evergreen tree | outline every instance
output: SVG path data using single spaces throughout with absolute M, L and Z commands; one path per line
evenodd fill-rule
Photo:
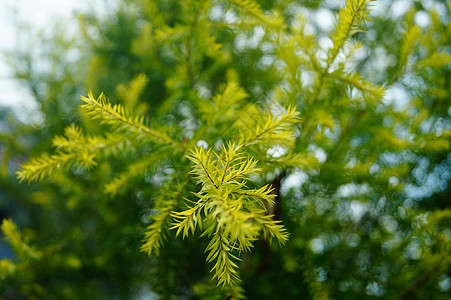
M 157 296 L 163 299 L 242 299 L 353 299 L 370 298 L 445 299 L 450 296 L 451 209 L 449 200 L 450 158 L 450 8 L 450 1 L 413 2 L 406 14 L 395 15 L 389 1 L 349 0 L 337 5 L 331 1 L 213 1 L 201 0 L 169 1 L 128 0 L 111 10 L 104 19 L 93 13 L 80 14 L 80 32 L 69 41 L 61 33 L 44 40 L 44 54 L 51 68 L 39 70 L 33 52 L 19 52 L 11 56 L 18 77 L 28 86 L 39 106 L 40 124 L 23 123 L 8 112 L 1 114 L 7 125 L 2 128 L 1 203 L 6 215 L 0 229 L 15 255 L 0 260 L 0 294 L 4 298 L 67 299 L 120 297 L 124 299 Z M 315 21 L 315 15 L 332 11 L 336 16 L 332 29 Z M 81 54 L 77 61 L 59 54 L 75 48 Z M 404 104 L 396 95 L 405 95 Z

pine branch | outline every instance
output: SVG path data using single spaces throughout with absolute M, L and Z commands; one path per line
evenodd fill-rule
M 219 285 L 226 286 L 224 285 L 232 286 L 237 284 L 240 280 L 238 276 L 238 265 L 234 262 L 241 259 L 232 254 L 232 247 L 229 241 L 219 229 L 213 236 L 211 240 L 206 249 L 209 253 L 207 257 L 207 262 L 209 263 L 216 260 L 216 262 L 211 270 L 214 274 L 213 279 L 217 278 Z
M 292 126 L 300 120 L 298 116 L 299 114 L 294 107 L 289 106 L 285 111 L 274 117 L 270 114 L 266 117 L 266 121 L 262 118 L 253 124 L 247 124 L 247 132 L 244 133 L 240 139 L 240 148 L 259 143 L 269 142 L 273 143 L 277 141 L 282 144 L 292 140 Z
M 262 170 L 256 167 L 257 163 L 256 159 L 250 158 L 246 158 L 238 153 L 239 149 L 243 146 L 238 146 L 235 144 L 228 144 L 227 146 L 223 145 L 222 152 L 225 157 L 225 161 L 222 157 L 217 156 L 218 161 L 220 165 L 223 170 L 223 174 L 221 180 L 222 184 L 237 180 L 242 179 L 249 175 L 255 174 Z
M 143 240 L 143 244 L 140 250 L 150 256 L 153 253 L 159 256 L 159 250 L 163 244 L 167 237 L 167 235 L 170 224 L 171 211 L 174 209 L 185 190 L 190 178 L 188 175 L 184 182 L 178 186 L 176 190 L 173 190 L 173 185 L 174 184 L 168 184 L 164 187 L 156 198 L 156 203 L 154 208 L 159 213 L 153 216 L 153 223 L 148 226 Z M 173 183 L 177 179 L 174 177 Z
M 409 56 L 412 52 L 412 50 L 417 42 L 419 38 L 420 34 L 420 27 L 416 25 L 412 25 L 407 31 L 404 37 L 397 66 L 396 67 L 397 69 L 394 78 L 392 82 L 398 78 L 400 78 L 405 71 L 408 61 Z
M 212 149 L 206 151 L 202 148 L 195 148 L 188 157 L 195 164 L 191 172 L 202 186 L 200 192 L 194 194 L 199 200 L 184 211 L 172 213 L 174 224 L 170 229 L 177 229 L 176 235 L 181 233 L 185 238 L 190 232 L 194 234 L 196 227 L 202 228 L 203 218 L 210 224 L 208 228 L 204 230 L 202 235 L 212 236 L 206 251 L 210 252 L 206 262 L 216 261 L 212 270 L 214 274 L 213 278 L 217 278 L 219 285 L 233 285 L 238 282 L 237 267 L 235 261 L 239 259 L 233 252 L 250 251 L 262 231 L 265 238 L 269 239 L 276 238 L 281 245 L 287 240 L 288 234 L 283 226 L 277 221 L 273 221 L 270 216 L 265 215 L 266 209 L 265 203 L 272 203 L 275 195 L 271 194 L 272 189 L 268 186 L 257 189 L 246 189 L 246 183 L 247 177 L 252 174 L 256 174 L 260 169 L 256 167 L 258 161 L 245 157 L 239 150 L 244 146 L 230 143 L 223 146 L 220 154 L 215 153 Z M 271 119 L 269 121 L 275 128 L 284 126 L 283 116 L 275 121 Z
M 329 76 L 343 81 L 357 88 L 365 94 L 369 94 L 379 99 L 380 99 L 384 96 L 385 90 L 384 88 L 371 83 L 362 78 L 358 73 L 345 73 L 339 70 L 326 74 Z
M 150 256 L 154 253 L 158 256 L 159 254 L 159 250 L 165 241 L 167 237 L 168 226 L 170 222 L 170 213 L 174 208 L 176 203 L 173 198 L 171 201 L 159 201 L 160 203 L 154 208 L 159 211 L 157 215 L 153 216 L 153 223 L 148 226 L 146 231 L 144 235 L 143 244 L 140 249 L 143 252 Z
M 451 64 L 451 55 L 443 51 L 438 51 L 431 54 L 433 55 L 428 56 L 416 63 L 416 67 L 419 68 L 431 68 L 444 67 Z
M 122 144 L 125 139 L 119 135 L 113 136 L 111 135 L 107 138 L 95 136 L 84 136 L 81 130 L 73 125 L 66 128 L 65 133 L 66 137 L 55 137 L 53 143 L 57 150 L 56 154 L 50 155 L 46 153 L 23 164 L 16 173 L 17 176 L 20 181 L 28 180 L 28 182 L 35 181 L 40 181 L 47 177 L 51 177 L 56 171 L 64 171 L 74 165 L 88 169 L 97 165 L 95 159 L 98 151 L 103 150 L 110 150 Z
M 288 240 L 289 236 L 288 232 L 282 224 L 280 220 L 273 220 L 273 215 L 256 214 L 255 221 L 259 223 L 263 229 L 264 236 L 265 240 L 267 240 L 271 243 L 272 239 L 277 239 L 279 245 L 284 245 Z
M 19 169 L 16 173 L 17 177 L 21 182 L 26 180 L 30 183 L 32 181 L 41 181 L 45 178 L 51 176 L 55 170 L 63 170 L 68 168 L 77 158 L 77 153 L 71 153 L 69 154 L 61 152 L 53 155 L 43 154 L 41 157 L 33 159 L 21 165 Z
M 23 259 L 37 259 L 42 257 L 42 253 L 34 249 L 30 246 L 23 240 L 22 236 L 17 227 L 13 221 L 9 219 L 4 219 L 1 225 L 1 229 L 6 238 L 6 239 L 13 249 L 14 249 L 15 253 L 19 254 Z
M 213 174 L 209 174 L 214 172 L 215 168 L 216 162 L 213 161 L 211 148 L 206 153 L 202 147 L 193 149 L 191 152 L 191 155 L 186 157 L 190 160 L 195 164 L 195 166 L 190 173 L 196 175 L 199 183 L 204 183 L 202 184 L 208 183 L 215 187 L 217 190 L 218 186 L 213 179 Z
M 125 107 L 130 111 L 135 112 L 138 108 L 142 107 L 146 107 L 146 103 L 139 103 L 139 99 L 144 89 L 148 83 L 148 79 L 146 75 L 141 73 L 135 77 L 128 85 L 120 84 L 115 88 L 119 98 L 123 99 Z
M 144 117 L 142 116 L 131 117 L 123 106 L 119 104 L 115 105 L 111 105 L 102 93 L 96 100 L 91 92 L 89 92 L 87 97 L 82 96 L 80 99 L 86 103 L 82 107 L 86 109 L 93 118 L 102 120 L 102 123 L 110 125 L 119 130 L 139 136 L 143 137 L 146 136 L 151 138 L 155 142 L 159 144 L 166 144 L 178 149 L 183 149 L 184 146 L 174 141 L 162 132 L 152 129 L 145 125 L 146 121 Z
M 268 16 L 262 11 L 258 3 L 252 0 L 226 0 L 232 3 L 256 18 L 256 19 L 260 21 L 262 25 L 265 25 L 277 30 L 281 30 L 285 28 L 284 19 L 279 15 Z
M 347 40 L 354 33 L 362 30 L 363 25 L 366 25 L 366 22 L 371 20 L 368 18 L 370 3 L 375 0 L 350 0 L 346 2 L 345 7 L 341 8 L 335 25 L 335 32 L 332 34 L 333 46 L 329 51 L 325 68 L 318 68 L 319 74 L 318 82 L 313 95 L 311 98 L 310 103 L 315 103 L 318 99 L 325 82 L 325 78 L 328 74 L 331 67 Z M 313 65 L 317 59 L 312 59 Z
M 340 9 L 338 18 L 336 22 L 335 31 L 332 35 L 333 44 L 333 48 L 330 49 L 327 61 L 326 73 L 337 56 L 340 50 L 343 46 L 345 42 L 351 35 L 357 31 L 362 27 L 362 22 L 364 26 L 368 20 L 369 21 L 368 15 L 370 11 L 368 8 L 369 4 L 375 0 L 348 0 L 344 8 Z
M 193 235 L 197 226 L 202 227 L 201 217 L 201 213 L 209 199 L 201 195 L 197 196 L 201 199 L 193 207 L 189 207 L 188 209 L 181 212 L 174 212 L 170 215 L 174 218 L 174 225 L 169 229 L 177 229 L 176 236 L 183 232 L 183 238 L 185 238 L 189 233 L 190 230 Z
M 239 196 L 237 197 L 242 197 L 244 196 L 243 200 L 247 202 L 244 203 L 253 207 L 257 207 L 256 204 L 258 204 L 261 208 L 265 209 L 267 207 L 266 206 L 265 202 L 271 204 L 269 205 L 274 205 L 274 201 L 273 199 L 276 195 L 272 194 L 273 188 L 268 185 L 266 185 L 259 189 L 249 189 L 244 191 L 236 190 L 238 191 L 233 191 L 232 194 Z

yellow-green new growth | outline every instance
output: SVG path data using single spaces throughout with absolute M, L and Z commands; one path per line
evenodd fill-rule
M 255 17 L 263 25 L 271 27 L 273 29 L 280 30 L 284 28 L 285 26 L 284 20 L 281 16 L 276 14 L 271 16 L 264 13 L 261 9 L 258 3 L 252 0 L 227 0 L 234 4 L 243 10 Z
M 286 109 L 274 117 L 270 112 L 266 117 L 257 118 L 251 115 L 254 113 L 252 110 L 244 112 L 242 117 L 237 125 L 241 132 L 241 135 L 238 148 L 245 147 L 254 144 L 272 144 L 276 142 L 280 145 L 285 145 L 293 140 L 293 130 L 292 126 L 301 120 L 298 116 L 299 114 L 294 107 L 290 106 Z
M 55 137 L 53 143 L 57 150 L 55 154 L 50 155 L 46 153 L 39 157 L 24 163 L 16 173 L 21 181 L 25 180 L 32 181 L 39 181 L 46 177 L 50 177 L 55 171 L 68 169 L 74 165 L 78 167 L 89 169 L 97 164 L 95 160 L 99 150 L 107 151 L 116 148 L 125 142 L 135 139 L 147 140 L 148 139 L 157 144 L 165 146 L 170 146 L 175 149 L 182 150 L 184 146 L 170 139 L 165 133 L 148 127 L 145 123 L 145 118 L 141 116 L 134 117 L 130 117 L 127 111 L 120 105 L 111 105 L 102 93 L 96 100 L 90 91 L 87 97 L 82 96 L 81 98 L 85 103 L 82 107 L 95 119 L 101 119 L 101 122 L 113 126 L 114 133 L 105 137 L 93 136 L 85 136 L 80 128 L 78 128 L 74 125 L 67 127 L 65 131 L 65 137 Z M 120 188 L 121 182 L 116 181 L 113 185 L 109 186 L 108 192 L 113 194 Z
M 172 181 L 165 184 L 155 198 L 152 217 L 153 221 L 147 228 L 141 250 L 149 255 L 153 253 L 157 254 L 167 237 L 172 220 L 172 229 L 177 229 L 176 234 L 182 233 L 183 237 L 195 232 L 196 227 L 204 231 L 202 235 L 208 235 L 211 239 L 206 251 L 208 252 L 207 261 L 214 263 L 212 270 L 218 284 L 234 289 L 233 285 L 239 281 L 237 261 L 241 252 L 251 250 L 254 241 L 261 237 L 270 241 L 275 238 L 280 244 L 285 243 L 289 235 L 285 228 L 267 212 L 267 207 L 273 205 L 276 196 L 269 185 L 253 189 L 246 185 L 250 178 L 263 170 L 257 166 L 257 159 L 245 155 L 244 149 L 262 146 L 261 157 L 266 157 L 266 148 L 276 141 L 282 146 L 291 146 L 294 139 L 292 126 L 299 121 L 298 114 L 293 107 L 284 108 L 277 107 L 280 113 L 273 114 L 252 104 L 246 105 L 239 104 L 243 109 L 236 122 L 234 118 L 226 119 L 233 133 L 237 131 L 237 143 L 224 144 L 220 152 L 196 148 L 186 157 L 194 163 L 192 170 L 186 177 L 183 183 L 179 184 L 180 174 L 175 173 Z M 64 136 L 55 138 L 53 142 L 57 152 L 52 155 L 45 154 L 39 158 L 26 162 L 17 173 L 21 180 L 40 180 L 74 165 L 87 169 L 97 164 L 95 160 L 99 154 L 113 152 L 118 146 L 132 144 L 135 148 L 138 142 L 148 142 L 164 147 L 169 146 L 173 151 L 149 153 L 130 165 L 128 169 L 105 185 L 105 192 L 115 196 L 128 182 L 165 157 L 175 154 L 179 151 L 186 152 L 186 146 L 174 141 L 161 131 L 148 127 L 143 117 L 133 117 L 120 105 L 111 105 L 103 95 L 96 100 L 90 92 L 87 97 L 83 97 L 84 107 L 93 118 L 101 119 L 101 123 L 112 125 L 113 132 L 104 137 L 84 135 L 81 129 L 73 125 L 66 128 Z M 192 175 L 201 187 L 200 191 L 193 193 L 198 199 L 192 207 L 180 212 L 174 211 L 183 195 Z M 246 93 L 235 84 L 230 83 L 222 94 L 215 97 L 215 103 L 220 107 L 222 102 L 239 102 L 246 97 Z M 285 154 L 281 159 L 296 161 L 294 157 Z M 224 104 L 225 111 L 231 107 Z M 203 112 L 208 115 L 210 109 Z
M 364 79 L 357 73 L 346 73 L 341 70 L 337 70 L 327 75 L 333 78 L 336 78 L 345 82 L 350 85 L 355 87 L 365 94 L 368 94 L 380 99 L 384 96 L 385 90 L 383 87 L 374 84 Z
M 140 138 L 150 137 L 155 142 L 161 144 L 165 144 L 173 146 L 175 148 L 181 148 L 182 145 L 174 141 L 165 134 L 157 130 L 150 128 L 146 125 L 146 119 L 142 116 L 131 117 L 126 109 L 119 104 L 113 105 L 107 100 L 103 93 L 96 99 L 90 91 L 87 97 L 82 96 L 80 99 L 86 103 L 82 107 L 86 109 L 89 115 L 90 115 L 95 119 L 100 119 L 102 123 L 110 125 L 116 129 Z
M 219 285 L 233 285 L 239 281 L 236 261 L 240 259 L 236 256 L 243 251 L 249 251 L 253 247 L 252 243 L 259 238 L 263 231 L 263 237 L 270 240 L 274 238 L 282 245 L 288 238 L 289 234 L 279 221 L 273 220 L 271 215 L 267 214 L 266 206 L 273 204 L 274 195 L 271 187 L 267 185 L 259 189 L 249 189 L 246 185 L 249 176 L 257 174 L 260 170 L 255 159 L 247 157 L 239 151 L 244 145 L 231 144 L 223 147 L 221 153 L 217 154 L 210 149 L 206 151 L 202 148 L 195 148 L 188 157 L 194 164 L 191 172 L 202 187 L 198 193 L 194 193 L 198 199 L 194 204 L 185 211 L 172 213 L 175 222 L 171 229 L 177 229 L 177 235 L 182 233 L 183 237 L 187 236 L 189 232 L 194 233 L 196 228 L 202 229 L 202 223 L 208 224 L 202 235 L 212 236 L 206 251 L 209 252 L 207 262 L 215 262 L 212 271 Z
M 369 8 L 369 4 L 375 0 L 348 0 L 344 8 L 340 9 L 339 15 L 336 21 L 335 31 L 332 35 L 333 44 L 333 48 L 330 49 L 329 55 L 327 61 L 327 67 L 326 72 L 339 53 L 340 50 L 343 46 L 346 40 L 354 33 L 361 30 L 362 25 L 365 25 L 367 21 L 370 21 L 368 15 L 370 11 Z
M 50 155 L 46 153 L 23 164 L 16 173 L 20 181 L 28 180 L 28 182 L 41 180 L 52 175 L 55 171 L 67 169 L 74 165 L 78 167 L 89 169 L 97 164 L 95 159 L 99 151 L 116 147 L 125 141 L 124 136 L 109 136 L 106 138 L 95 136 L 85 136 L 80 128 L 72 125 L 65 129 L 65 137 L 59 136 L 54 138 L 53 143 L 57 150 L 55 154 Z
M 25 242 L 15 223 L 9 219 L 4 219 L 1 225 L 1 229 L 6 238 L 8 242 L 15 251 L 15 253 L 19 254 L 22 258 L 27 259 L 37 259 L 41 257 L 42 253 L 34 249 Z

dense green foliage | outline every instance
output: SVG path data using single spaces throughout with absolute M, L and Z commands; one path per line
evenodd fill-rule
M 18 77 L 29 89 L 39 107 L 37 122 L 22 122 L 6 109 L 0 114 L 1 132 L 0 204 L 4 217 L 1 227 L 5 240 L 14 254 L 0 260 L 0 297 L 7 299 L 72 299 L 149 298 L 157 296 L 163 299 L 304 299 L 359 299 L 366 298 L 449 299 L 451 292 L 451 208 L 450 198 L 451 159 L 449 154 L 451 134 L 451 29 L 449 1 L 413 1 L 404 13 L 396 13 L 394 7 L 399 1 L 300 1 L 126 0 L 100 18 L 95 12 L 80 14 L 79 33 L 68 40 L 60 31 L 42 41 L 39 51 L 19 51 L 9 56 Z M 326 26 L 317 17 L 335 15 L 335 26 Z

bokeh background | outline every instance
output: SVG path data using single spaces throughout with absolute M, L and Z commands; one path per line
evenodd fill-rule
M 133 89 L 133 82 L 141 73 L 146 75 L 149 84 L 139 91 L 140 111 L 156 120 L 175 126 L 188 135 L 196 125 L 196 98 L 215 94 L 232 72 L 256 103 L 280 84 L 274 74 L 282 74 L 275 60 L 280 58 L 266 42 L 269 38 L 261 28 L 214 28 L 218 39 L 226 45 L 223 56 L 211 57 L 205 49 L 194 52 L 193 59 L 203 81 L 192 90 L 177 68 L 184 55 L 183 35 L 169 29 L 189 22 L 192 12 L 188 1 L 160 1 L 158 7 L 168 27 L 154 32 L 149 29 L 161 20 L 153 18 L 152 1 L 0 1 L 0 3 L 0 113 L 0 215 L 2 219 L 11 218 L 21 230 L 24 244 L 0 241 L 0 296 L 6 299 L 82 299 L 211 299 L 224 297 L 210 282 L 203 252 L 205 241 L 194 237 L 186 240 L 172 237 L 159 258 L 146 256 L 139 252 L 143 233 L 153 213 L 153 198 L 170 168 L 150 169 L 141 179 L 135 179 L 126 193 L 116 195 L 113 201 L 99 189 L 140 154 L 109 158 L 89 175 L 75 170 L 52 181 L 30 184 L 18 182 L 15 172 L 22 162 L 46 152 L 53 152 L 52 139 L 71 123 L 82 124 L 89 132 L 104 133 L 104 129 L 89 121 L 79 110 L 79 97 L 91 89 L 97 94 L 105 91 L 113 103 L 126 103 L 124 91 Z M 265 183 L 277 183 L 283 201 L 281 217 L 292 234 L 289 244 L 284 249 L 260 243 L 242 265 L 243 285 L 250 299 L 359 299 L 366 298 L 449 299 L 451 291 L 450 251 L 451 159 L 449 148 L 451 133 L 450 7 L 449 1 L 382 0 L 374 2 L 367 30 L 352 37 L 364 46 L 344 66 L 388 89 L 380 102 L 364 108 L 354 103 L 350 109 L 332 106 L 328 99 L 346 98 L 349 92 L 343 83 L 330 81 L 319 98 L 326 114 L 307 104 L 318 79 L 313 69 L 303 73 L 302 82 L 305 93 L 286 96 L 306 116 L 317 116 L 308 124 L 300 125 L 301 140 L 296 149 L 321 165 L 293 168 L 282 175 L 268 172 Z M 345 1 L 289 1 L 258 0 L 264 10 L 281 9 L 288 22 L 294 23 L 296 13 L 301 11 L 307 21 L 305 32 L 314 35 L 318 58 L 324 58 L 332 44 L 330 37 L 336 14 Z M 242 16 L 236 7 L 218 1 L 207 16 L 211 22 L 234 22 Z M 344 114 L 363 120 L 338 148 L 333 147 Z M 446 54 L 432 62 L 427 60 L 437 52 Z M 371 150 L 378 154 L 372 162 Z M 33 253 L 39 253 L 39 259 L 33 259 Z

